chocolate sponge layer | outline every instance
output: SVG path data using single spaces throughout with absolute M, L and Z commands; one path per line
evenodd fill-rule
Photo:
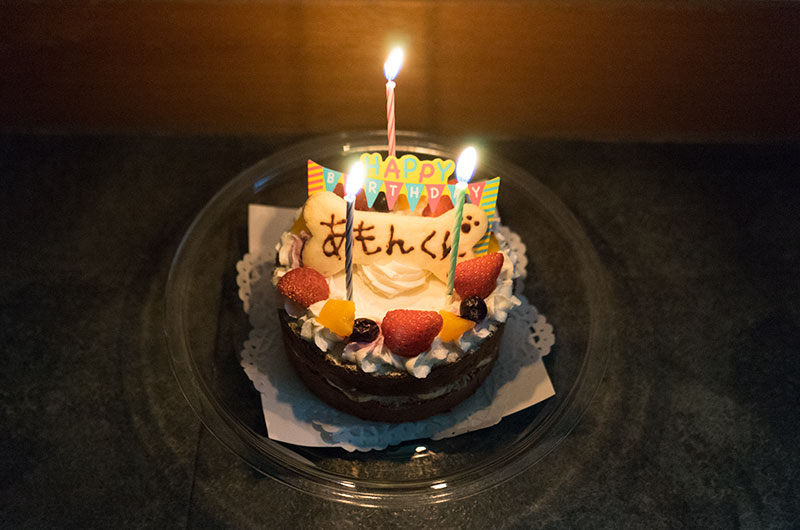
M 455 362 L 435 367 L 426 378 L 417 378 L 405 372 L 395 372 L 387 374 L 369 374 L 362 371 L 354 364 L 338 360 L 334 355 L 324 352 L 301 337 L 296 324 L 283 310 L 278 310 L 287 354 L 299 377 L 313 393 L 335 408 L 362 418 L 375 421 L 396 422 L 419 420 L 450 409 L 474 393 L 491 371 L 497 357 L 504 328 L 503 324 L 481 343 L 479 348 Z

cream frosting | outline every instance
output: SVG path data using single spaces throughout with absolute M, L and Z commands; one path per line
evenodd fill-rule
M 326 352 L 332 349 L 338 343 L 342 342 L 344 338 L 334 333 L 327 328 L 318 323 L 317 318 L 326 301 L 325 300 L 315 303 L 308 307 L 308 311 L 297 319 L 300 326 L 300 335 L 305 339 L 313 343 L 321 350 Z
M 392 298 L 406 292 L 425 287 L 430 273 L 423 269 L 396 262 L 388 262 L 388 263 L 357 266 L 359 274 L 364 282 L 375 292 L 387 298 Z
M 438 336 L 428 350 L 414 357 L 408 358 L 393 354 L 384 344 L 382 334 L 372 343 L 348 343 L 342 348 L 337 348 L 345 339 L 328 330 L 316 320 L 326 301 L 321 301 L 311 305 L 297 320 L 302 338 L 313 343 L 321 350 L 338 356 L 345 361 L 355 363 L 366 373 L 384 374 L 396 371 L 404 371 L 418 378 L 425 378 L 434 367 L 455 361 L 472 351 L 496 329 L 498 324 L 507 321 L 510 312 L 522 303 L 514 294 L 514 282 L 525 274 L 524 265 L 527 261 L 509 245 L 508 239 L 518 236 L 503 226 L 495 234 L 501 251 L 505 257 L 495 290 L 486 298 L 487 318 L 462 335 L 457 344 L 452 342 L 443 343 Z M 353 277 L 356 318 L 369 318 L 380 323 L 386 312 L 393 309 L 444 310 L 459 314 L 460 298 L 446 295 L 446 285 L 427 271 L 393 262 L 364 266 L 354 265 L 355 273 Z M 279 266 L 275 267 L 273 284 L 289 269 L 300 265 L 298 259 L 304 238 L 286 232 L 277 247 Z M 346 299 L 345 276 L 343 271 L 328 279 L 331 299 Z

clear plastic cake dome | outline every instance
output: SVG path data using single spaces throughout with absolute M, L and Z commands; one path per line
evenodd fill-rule
M 240 366 L 242 349 L 251 327 L 238 296 L 236 264 L 247 251 L 248 204 L 264 204 L 296 208 L 305 201 L 307 164 L 310 159 L 326 167 L 341 168 L 358 153 L 385 151 L 385 131 L 345 133 L 305 141 L 270 156 L 231 179 L 199 213 L 185 235 L 173 261 L 167 285 L 165 324 L 173 369 L 183 393 L 207 429 L 252 468 L 291 487 L 324 498 L 367 506 L 400 507 L 410 502 L 434 503 L 471 496 L 508 480 L 535 465 L 557 447 L 579 421 L 599 386 L 611 346 L 611 285 L 591 243 L 572 213 L 549 189 L 522 168 L 484 152 L 475 179 L 502 177 L 498 208 L 504 224 L 519 234 L 527 248 L 528 270 L 524 294 L 556 328 L 557 341 L 544 362 L 556 392 L 555 396 L 507 417 L 492 427 L 441 440 L 417 439 L 369 452 L 351 452 L 344 449 L 303 447 L 270 439 L 265 425 L 260 396 Z M 411 152 L 421 158 L 457 158 L 462 144 L 425 134 L 397 133 L 397 156 Z

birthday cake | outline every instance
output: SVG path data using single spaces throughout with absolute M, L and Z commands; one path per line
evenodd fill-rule
M 455 186 L 450 178 L 457 165 L 451 160 L 421 160 L 409 154 L 399 158 L 372 153 L 360 155 L 366 174 L 360 192 L 345 195 L 347 176 L 309 161 L 308 176 L 309 197 L 291 228 L 279 240 L 273 278 L 279 300 L 278 314 L 287 355 L 298 376 L 313 393 L 333 407 L 363 419 L 386 422 L 402 422 L 422 419 L 449 410 L 475 392 L 491 371 L 497 359 L 507 318 L 522 303 L 514 294 L 514 280 L 525 275 L 524 260 L 508 244 L 510 232 L 500 226 L 495 206 L 500 178 Z
M 385 65 L 387 105 L 387 150 L 374 140 L 334 139 L 312 152 L 337 166 L 351 157 L 359 160 L 347 175 L 308 160 L 308 199 L 298 212 L 252 203 L 248 211 L 248 251 L 236 265 L 240 297 L 252 328 L 241 352 L 241 365 L 259 393 L 269 438 L 292 444 L 368 451 L 419 438 L 441 439 L 488 427 L 555 394 L 541 358 L 548 354 L 555 340 L 551 324 L 522 294 L 527 265 L 526 248 L 519 236 L 501 224 L 496 208 L 500 178 L 487 173 L 473 180 L 477 153 L 470 147 L 455 161 L 441 158 L 445 152 L 414 136 L 397 146 L 394 127 L 394 80 L 402 60 L 402 51 L 394 49 Z M 298 166 L 297 151 L 293 149 L 276 174 Z M 255 184 L 260 189 L 274 174 Z

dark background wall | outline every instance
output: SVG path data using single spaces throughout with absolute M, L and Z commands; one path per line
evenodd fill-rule
M 470 2 L 440 1 L 281 1 L 205 2 L 189 0 L 154 2 L 4 2 L 0 4 L 0 129 L 9 130 L 191 132 L 212 133 L 315 133 L 351 128 L 377 128 L 385 126 L 383 62 L 392 44 L 402 42 L 408 57 L 397 81 L 397 127 L 449 134 L 479 134 L 598 139 L 705 141 L 783 141 L 800 139 L 800 2 L 529 1 L 485 0 Z

